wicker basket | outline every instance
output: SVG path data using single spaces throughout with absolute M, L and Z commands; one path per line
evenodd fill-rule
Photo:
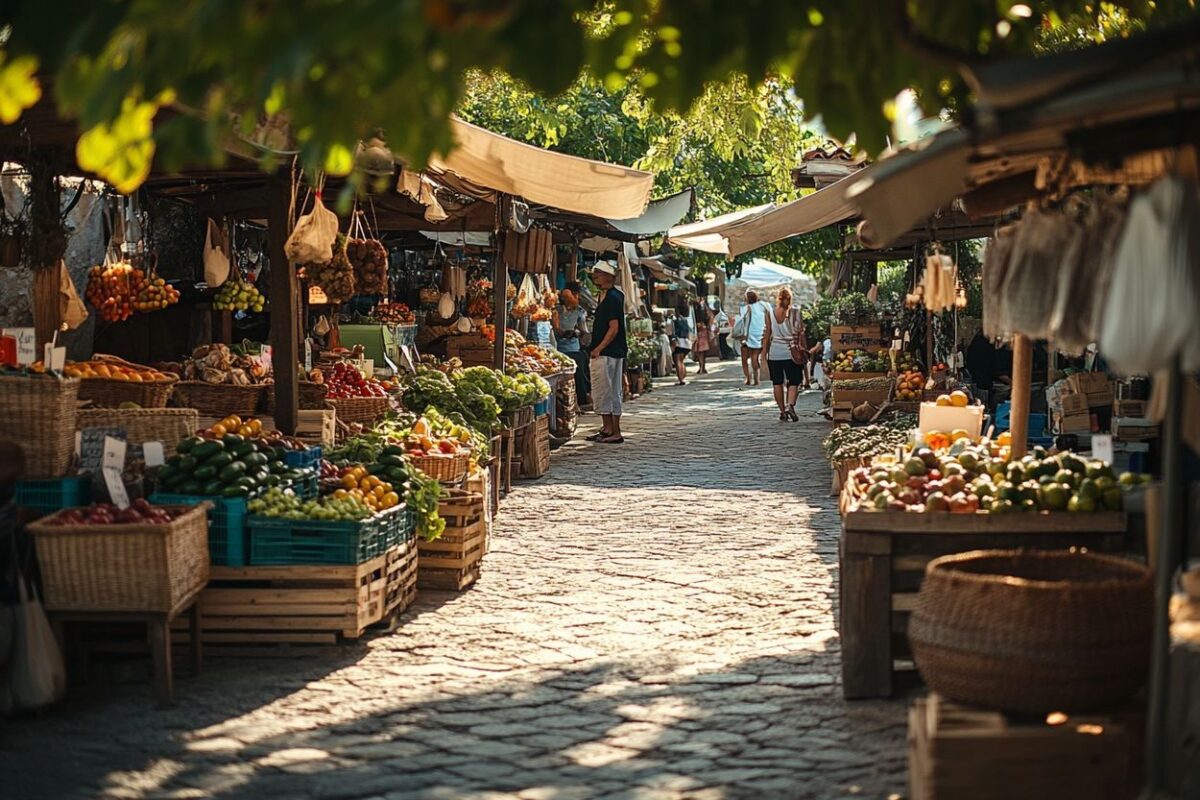
M 325 397 L 327 390 L 326 384 L 320 384 L 310 381 L 298 381 L 298 403 L 299 409 L 308 410 L 324 409 L 326 405 Z M 263 393 L 263 412 L 273 416 L 275 407 L 275 397 L 274 384 L 266 384 Z
M 457 483 L 465 479 L 469 466 L 469 454 L 456 454 L 454 455 L 438 455 L 412 456 L 408 457 L 410 464 L 414 466 L 430 477 L 444 483 Z
M 110 409 L 80 409 L 77 414 L 76 430 L 100 427 L 118 427 L 126 430 L 126 440 L 131 444 L 139 444 L 149 441 L 160 441 L 169 453 L 179 441 L 194 435 L 199 426 L 199 414 L 194 408 Z
M 1118 557 L 1070 551 L 999 550 L 966 552 L 936 559 L 929 564 L 908 628 L 915 660 L 930 689 L 958 702 L 1009 712 L 1040 714 L 1055 710 L 1075 712 L 1115 705 L 1137 691 L 1145 683 L 1149 664 L 1154 598 L 1150 572 L 1143 565 Z
M 179 613 L 209 579 L 207 502 L 196 506 L 188 506 L 183 514 L 167 524 L 53 525 L 54 521 L 62 512 L 28 525 L 27 529 L 34 537 L 43 579 L 45 605 L 48 610 L 67 611 L 111 611 Z
M 73 453 L 79 379 L 69 378 L 12 376 L 0 378 L 0 441 L 13 442 L 23 450 L 25 468 L 21 476 L 28 479 L 44 479 L 61 477 L 68 471 Z
M 79 401 L 90 401 L 95 408 L 115 408 L 126 402 L 135 403 L 143 408 L 155 409 L 165 407 L 175 385 L 179 380 L 173 376 L 165 379 L 152 381 L 134 381 L 100 377 L 96 378 L 82 378 L 79 394 Z
M 264 387 L 260 385 L 215 384 L 202 381 L 181 381 L 174 385 L 173 405 L 182 408 L 194 408 L 202 415 L 222 418 L 228 415 L 252 416 L 256 413 Z
M 337 414 L 337 419 L 342 422 L 370 424 L 388 413 L 390 407 L 388 397 L 363 397 L 361 398 L 330 398 L 326 401 L 335 407 Z

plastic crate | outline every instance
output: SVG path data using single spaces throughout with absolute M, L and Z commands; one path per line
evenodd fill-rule
M 534 404 L 534 416 L 543 416 L 549 414 L 550 410 L 550 403 L 553 402 L 553 395 Z
M 415 538 L 416 517 L 412 510 L 405 505 L 400 507 L 397 512 L 388 523 L 388 527 L 385 533 L 384 549 L 386 550 Z
M 284 463 L 291 468 L 299 468 L 318 467 L 323 455 L 321 446 L 313 446 L 303 450 L 289 450 L 284 452 Z
M 210 561 L 213 565 L 226 566 L 243 566 L 247 565 L 248 541 L 246 525 L 247 511 L 247 499 L 242 497 L 232 498 L 164 493 L 156 493 L 149 498 L 152 503 L 163 505 L 195 505 L 206 500 L 214 505 L 208 512 L 209 524 L 208 534 Z
M 319 479 L 318 474 L 315 468 L 304 468 L 305 476 L 299 480 L 287 482 L 281 482 L 280 488 L 285 489 L 290 489 L 299 497 L 306 500 L 316 498 L 319 492 Z
M 91 478 L 89 474 L 54 479 L 17 481 L 15 485 L 15 505 L 44 513 L 49 513 L 66 508 L 85 506 L 91 502 Z
M 254 566 L 279 566 L 312 564 L 335 565 L 358 564 L 384 553 L 393 541 L 401 541 L 397 533 L 405 508 L 399 506 L 364 520 L 354 521 L 293 520 L 253 515 L 247 522 L 250 533 L 250 564 Z

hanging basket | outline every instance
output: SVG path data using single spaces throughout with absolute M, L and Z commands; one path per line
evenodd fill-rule
M 48 375 L 0 377 L 0 418 L 5 422 L 0 431 L 0 441 L 13 442 L 21 448 L 24 458 L 23 477 L 27 479 L 44 479 L 61 477 L 67 472 L 73 455 L 78 393 L 81 381 L 76 378 L 58 378 Z
M 263 389 L 262 385 L 215 384 L 202 381 L 180 381 L 175 385 L 172 402 L 175 406 L 183 408 L 195 408 L 201 416 L 224 417 L 233 414 L 244 416 L 251 416 L 257 411 Z

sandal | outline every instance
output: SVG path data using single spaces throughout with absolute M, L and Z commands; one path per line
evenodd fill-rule
M 584 438 L 588 441 L 596 442 L 600 441 L 605 438 L 609 437 L 609 433 L 605 431 L 600 431 Z
M 621 444 L 625 441 L 623 437 L 610 437 L 599 440 L 599 443 L 608 444 Z
M 779 415 L 779 421 L 789 421 L 789 417 L 787 411 L 781 411 Z
M 790 406 L 786 412 L 790 421 L 797 422 L 798 420 L 798 416 L 794 410 L 794 406 Z

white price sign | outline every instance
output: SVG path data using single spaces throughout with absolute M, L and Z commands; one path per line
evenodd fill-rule
M 119 473 L 124 469 L 127 446 L 126 441 L 109 436 L 105 436 L 103 453 L 101 465 L 103 470 L 114 469 Z
M 304 342 L 304 368 L 306 373 L 311 372 L 313 365 L 313 352 L 311 340 L 306 338 Z
M 1112 464 L 1114 457 L 1113 437 L 1109 434 L 1098 434 L 1092 436 L 1091 445 L 1092 457 L 1108 464 Z
M 165 463 L 164 448 L 162 442 L 156 441 L 149 441 L 142 444 L 144 462 L 147 468 L 161 466 Z
M 17 350 L 16 356 L 18 365 L 30 365 L 36 360 L 37 353 L 36 346 L 36 332 L 34 328 L 4 328 L 4 334 L 15 337 Z
M 121 470 L 105 467 L 102 471 L 103 477 L 112 503 L 121 509 L 125 509 L 129 507 L 130 503 L 128 495 L 122 479 Z

